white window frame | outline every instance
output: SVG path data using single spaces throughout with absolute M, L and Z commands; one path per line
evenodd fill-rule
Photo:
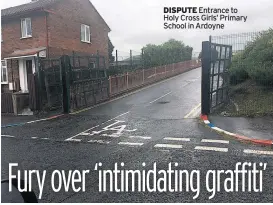
M 7 60 L 1 60 L 1 84 L 8 84 L 8 73 L 7 64 Z M 5 68 L 6 72 L 6 81 L 3 81 L 3 73 L 4 75 L 3 71 Z M 5 64 L 3 67 L 3 62 Z
M 28 38 L 32 37 L 32 25 L 31 18 L 22 18 L 21 21 L 21 38 Z M 30 31 L 28 31 L 29 26 L 28 28 L 27 23 L 28 21 L 30 24 Z
M 81 24 L 81 41 L 86 43 L 90 43 L 91 41 L 91 33 L 90 26 L 83 24 Z M 89 34 L 88 36 L 88 32 L 89 30 Z M 84 35 L 84 36 L 82 35 L 83 33 Z

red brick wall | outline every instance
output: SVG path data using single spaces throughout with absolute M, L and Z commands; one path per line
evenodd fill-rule
M 19 17 L 7 20 L 8 19 L 2 19 L 2 37 L 3 41 L 1 45 L 2 53 L 2 59 L 6 57 L 11 53 L 16 50 L 20 50 L 33 48 L 40 47 L 46 47 L 46 35 L 45 16 L 44 18 L 45 13 L 35 14 L 24 16 L 25 17 L 31 17 L 32 19 L 32 36 L 31 38 L 21 39 L 21 18 Z
M 109 30 L 90 3 L 89 0 L 67 0 L 65 4 L 57 4 L 49 10 L 55 13 L 49 13 L 48 18 L 48 24 L 49 46 L 58 50 L 59 47 L 65 50 L 72 51 L 89 54 L 96 54 L 98 49 L 100 54 L 105 56 L 107 58 L 106 61 L 108 61 L 108 32 Z M 87 43 L 81 42 L 80 35 L 81 24 L 85 24 L 90 26 L 91 32 L 91 43 Z M 49 49 L 49 53 L 51 52 Z

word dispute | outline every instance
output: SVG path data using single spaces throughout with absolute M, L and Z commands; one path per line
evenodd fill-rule
M 91 180 L 91 170 L 55 170 L 49 174 L 44 170 L 18 170 L 18 163 L 9 163 L 9 191 L 11 192 L 14 188 L 11 183 L 13 179 L 18 180 L 18 191 L 23 192 L 30 191 L 36 188 L 35 192 L 39 194 L 38 199 L 42 198 L 44 188 L 46 184 L 52 187 L 46 187 L 46 191 L 51 188 L 55 193 L 61 192 L 89 192 L 86 188 L 86 179 L 99 182 L 93 186 L 98 186 L 98 192 L 146 192 L 150 193 L 157 192 L 185 192 L 193 194 L 193 199 L 197 199 L 200 195 L 200 187 L 205 187 L 210 196 L 209 199 L 214 198 L 217 193 L 226 192 L 263 192 L 263 177 L 268 163 L 262 163 L 240 162 L 236 163 L 235 168 L 228 170 L 207 170 L 204 174 L 199 170 L 187 170 L 179 169 L 179 163 L 168 163 L 166 169 L 159 169 L 156 162 L 148 167 L 144 161 L 140 166 L 140 169 L 136 170 L 128 169 L 123 162 L 114 164 L 114 168 L 110 169 L 106 169 L 101 162 L 95 164 L 94 170 L 96 174 L 92 176 L 97 178 Z
M 246 22 L 249 16 L 238 15 L 238 9 L 233 7 L 229 8 L 213 8 L 207 7 L 209 8 L 199 7 L 164 7 L 164 12 L 163 16 L 164 22 L 164 29 L 211 29 L 209 30 L 224 29 L 225 27 L 225 22 Z

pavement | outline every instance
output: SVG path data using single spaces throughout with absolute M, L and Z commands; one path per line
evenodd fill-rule
M 200 111 L 201 93 L 201 69 L 198 68 L 185 73 L 125 97 L 76 114 L 66 115 L 53 119 L 21 126 L 2 128 L 1 178 L 8 178 L 8 163 L 19 163 L 19 170 L 47 170 L 43 192 L 40 202 L 134 202 L 251 202 L 273 202 L 273 152 L 271 148 L 242 143 L 232 139 L 226 139 L 221 135 L 205 127 L 198 117 Z M 99 170 L 113 170 L 116 162 L 127 170 L 148 170 L 153 168 L 155 161 L 158 169 L 168 170 L 168 163 L 177 163 L 177 169 L 193 171 L 198 169 L 201 173 L 200 180 L 193 178 L 191 190 L 184 189 L 180 192 L 165 191 L 161 192 L 136 191 L 122 192 L 109 191 L 99 192 Z M 267 165 L 262 177 L 262 192 L 240 190 L 231 192 L 224 191 L 224 174 L 220 180 L 221 184 L 213 199 L 209 199 L 210 193 L 206 188 L 206 174 L 208 170 L 234 170 L 237 162 L 263 163 Z M 86 180 L 86 191 L 73 192 L 71 188 L 65 192 L 64 187 L 57 193 L 52 190 L 50 177 L 55 170 L 64 170 L 66 174 L 70 170 L 91 170 Z M 199 180 L 200 192 L 197 198 L 193 199 L 195 195 L 194 188 Z M 35 177 L 32 182 L 36 195 L 40 192 Z M 124 180 L 119 178 L 115 181 L 120 184 Z M 242 178 L 238 178 L 238 182 L 242 183 Z M 183 181 L 183 185 L 187 182 Z
M 52 117 L 62 115 L 60 112 L 61 111 L 51 111 L 49 112 L 41 113 L 34 115 L 21 115 L 15 116 L 12 114 L 1 114 L 1 125 L 2 127 L 11 126 L 19 124 L 24 124 L 28 122 L 34 121 L 38 121 L 43 119 L 52 118 Z
M 230 117 L 218 116 L 210 115 L 209 117 L 210 121 L 220 128 L 228 131 L 249 137 L 249 138 L 267 140 L 273 140 L 273 127 L 272 129 L 273 121 L 273 117 L 269 117 L 271 116 L 261 118 L 261 117 L 256 118 L 234 117 Z

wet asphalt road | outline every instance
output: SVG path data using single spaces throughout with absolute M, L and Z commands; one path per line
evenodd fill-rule
M 20 126 L 2 129 L 2 135 L 7 135 L 11 137 L 2 137 L 1 175 L 3 179 L 8 177 L 8 163 L 19 163 L 19 170 L 47 170 L 42 198 L 39 202 L 273 202 L 273 155 L 263 154 L 247 154 L 244 150 L 272 151 L 271 148 L 262 147 L 238 142 L 231 139 L 227 139 L 203 126 L 196 117 L 198 113 L 201 93 L 200 89 L 201 75 L 201 68 L 180 75 L 126 97 L 107 103 L 86 111 L 64 116 L 57 119 Z M 102 162 L 101 170 L 114 169 L 114 164 L 123 162 L 125 170 L 146 170 L 153 169 L 153 165 L 156 161 L 157 170 L 163 169 L 167 171 L 169 162 L 178 163 L 176 170 L 200 170 L 200 193 L 196 200 L 192 197 L 197 193 L 192 190 L 179 192 L 131 192 L 125 193 L 109 192 L 99 192 L 99 180 L 98 171 L 94 170 L 97 163 Z M 267 163 L 266 169 L 263 173 L 263 191 L 258 193 L 237 191 L 228 193 L 224 191 L 224 184 L 225 174 L 220 179 L 220 189 L 210 201 L 209 198 L 210 194 L 206 189 L 206 170 L 234 170 L 237 162 Z M 52 192 L 50 177 L 54 170 L 91 170 L 86 178 L 85 191 L 76 193 L 70 190 L 66 193 L 63 189 L 57 193 Z M 39 194 L 37 180 L 33 179 L 33 184 L 36 194 Z M 215 140 L 205 142 L 204 139 Z M 144 161 L 146 165 L 144 169 L 142 165 Z M 197 181 L 193 180 L 193 187 Z

